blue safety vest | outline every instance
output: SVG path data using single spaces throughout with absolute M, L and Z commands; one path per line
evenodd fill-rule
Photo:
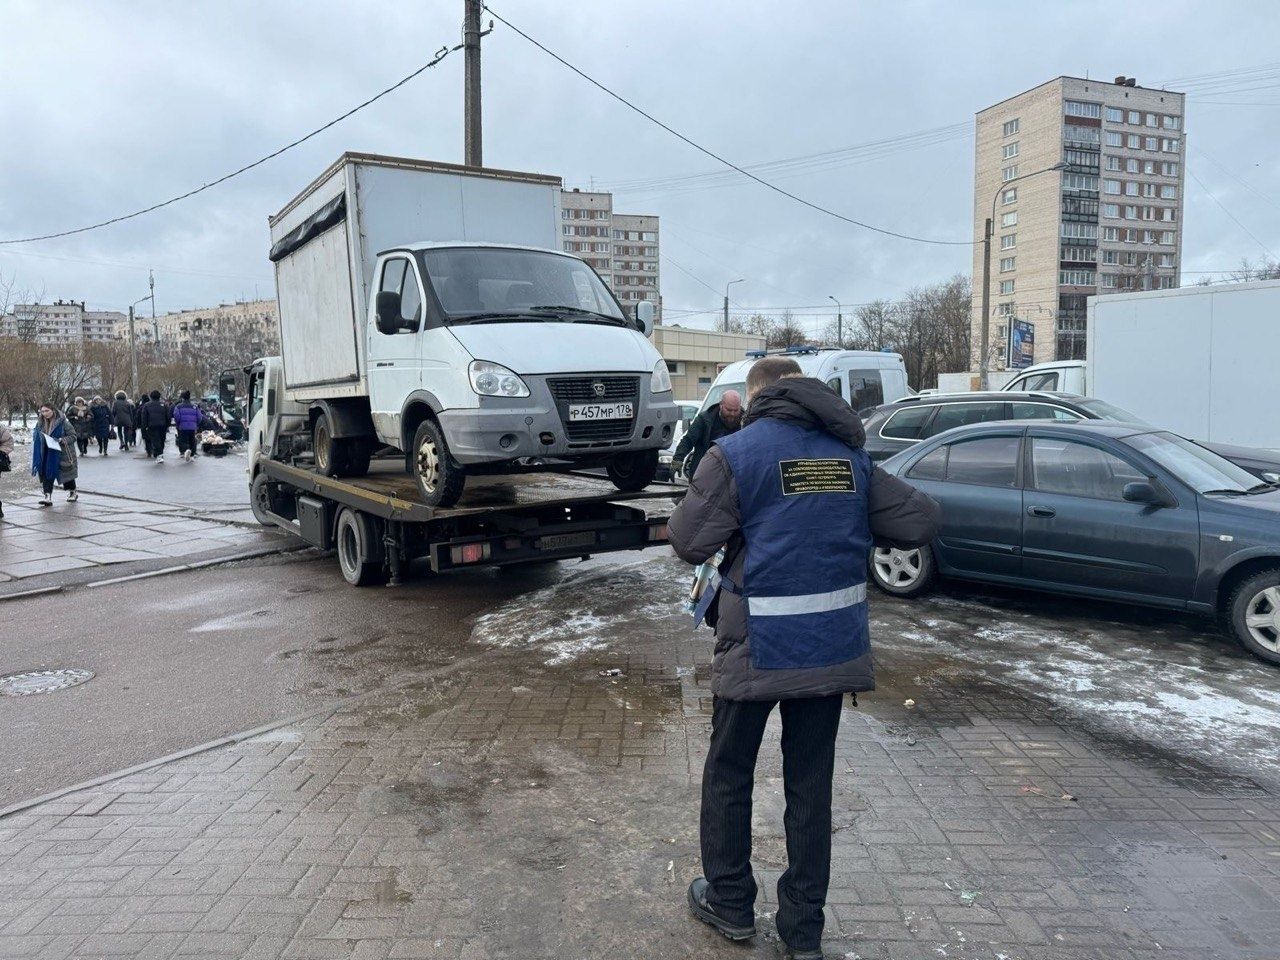
M 788 669 L 829 666 L 866 654 L 869 649 L 865 570 L 872 542 L 867 511 L 872 462 L 864 450 L 850 447 L 822 429 L 807 429 L 781 420 L 760 419 L 732 435 L 717 439 L 736 481 L 746 554 L 741 585 L 723 581 L 721 587 L 743 595 L 752 665 L 758 669 Z

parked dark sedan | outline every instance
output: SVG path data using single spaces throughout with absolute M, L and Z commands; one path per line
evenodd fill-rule
M 1179 436 L 1144 425 L 1082 419 L 1069 423 L 1007 421 L 957 428 L 924 441 L 884 462 L 881 467 L 929 493 L 943 505 L 942 528 L 931 546 L 917 550 L 875 549 L 870 562 L 870 579 L 886 592 L 907 597 L 924 592 L 939 575 L 1220 615 L 1243 647 L 1262 659 L 1280 665 L 1280 486 L 1259 479 L 1213 452 Z
M 1074 422 L 1080 420 L 1106 420 L 1131 423 L 1138 422 L 1130 413 L 1103 401 L 1070 393 L 1052 392 L 1012 392 L 1003 391 L 918 396 L 879 406 L 863 418 L 867 436 L 866 448 L 873 460 L 882 460 L 946 430 L 963 425 L 1009 420 L 1046 420 L 1056 422 Z M 1261 479 L 1280 479 L 1280 452 L 1217 444 L 1203 444 Z

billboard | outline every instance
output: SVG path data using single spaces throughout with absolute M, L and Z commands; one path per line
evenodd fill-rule
M 1013 320 L 1010 326 L 1009 345 L 1009 354 L 1007 364 L 1008 369 L 1020 370 L 1030 366 L 1034 363 L 1034 325 L 1031 321 L 1019 320 Z

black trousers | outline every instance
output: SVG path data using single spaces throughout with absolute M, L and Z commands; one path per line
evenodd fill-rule
M 831 804 L 835 746 L 843 696 L 780 700 L 784 786 L 786 802 L 784 821 L 789 866 L 778 880 L 777 929 L 784 942 L 795 950 L 818 949 L 821 941 L 831 862 Z M 708 901 L 718 915 L 738 925 L 753 924 L 757 887 L 751 871 L 751 806 L 755 764 L 768 717 L 778 701 L 736 701 L 714 699 L 711 741 L 704 769 L 700 826 L 702 864 L 709 884 Z
M 179 429 L 176 433 L 178 451 L 180 455 L 186 450 L 190 450 L 194 456 L 196 452 L 196 444 L 195 439 L 196 431 Z
M 167 438 L 168 428 L 161 425 L 161 427 L 148 427 L 144 429 L 148 440 L 148 452 L 151 456 L 155 457 L 163 455 Z

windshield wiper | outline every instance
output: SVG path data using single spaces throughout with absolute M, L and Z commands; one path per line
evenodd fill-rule
M 512 312 L 487 312 L 463 314 L 452 317 L 450 322 L 454 323 L 491 322 L 519 322 L 532 320 L 545 323 L 545 318 L 537 314 L 526 311 L 514 311 Z
M 1251 494 L 1263 492 L 1280 487 L 1280 484 L 1267 481 L 1263 481 L 1249 488 L 1246 492 Z
M 529 308 L 530 312 L 551 312 L 566 313 L 597 318 L 615 324 L 625 324 L 625 322 L 610 315 L 579 307 L 564 305 L 541 305 Z
M 1248 491 L 1236 488 L 1220 488 L 1218 489 L 1211 489 L 1200 492 L 1204 495 L 1219 495 L 1244 496 L 1248 494 Z

